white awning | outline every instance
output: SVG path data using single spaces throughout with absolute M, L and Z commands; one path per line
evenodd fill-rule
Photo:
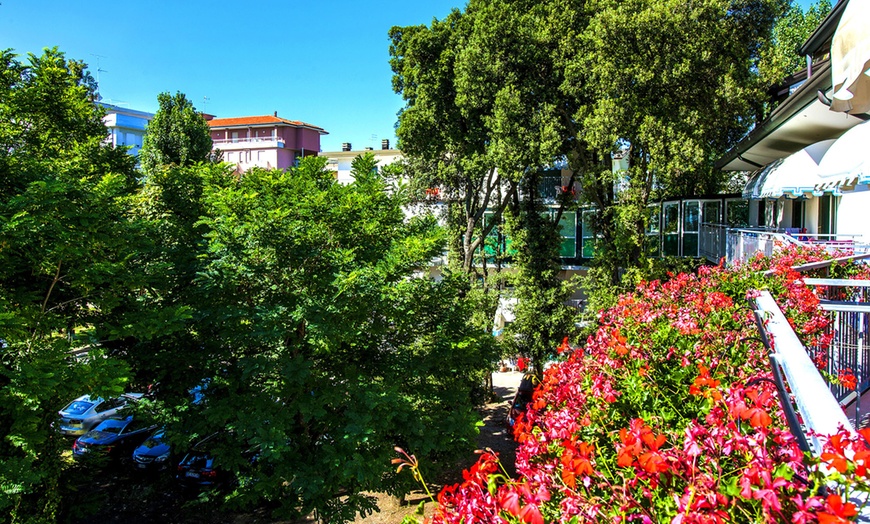
M 870 121 L 854 127 L 845 133 L 831 145 L 819 165 L 819 174 L 820 180 L 816 187 L 816 191 L 835 191 L 844 186 L 853 186 L 857 184 L 870 184 Z
M 748 182 L 743 193 L 743 197 L 751 199 L 790 197 L 796 198 L 817 192 L 817 187 L 822 181 L 819 176 L 819 165 L 829 148 L 834 144 L 836 140 L 825 140 L 811 145 L 787 157 L 773 162 L 753 175 Z
M 851 0 L 846 6 L 834 35 L 831 49 L 832 81 L 834 92 L 830 110 L 855 114 L 870 113 L 870 0 Z

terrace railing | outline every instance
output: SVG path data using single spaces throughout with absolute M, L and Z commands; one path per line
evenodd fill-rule
M 790 244 L 799 244 L 799 240 L 787 234 L 760 228 L 745 228 L 741 229 L 728 229 L 725 254 L 726 260 L 729 264 L 737 262 L 744 263 L 761 252 L 766 257 L 770 257 L 778 247 Z

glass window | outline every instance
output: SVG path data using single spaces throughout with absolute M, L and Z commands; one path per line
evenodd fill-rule
M 681 256 L 697 257 L 699 252 L 700 207 L 700 201 L 688 201 L 684 203 L 682 245 Z
M 560 257 L 565 258 L 572 258 L 576 257 L 576 233 L 577 225 L 576 212 L 572 211 L 564 211 L 559 223 L 559 232 L 562 239 L 560 247 Z
M 656 204 L 647 206 L 646 227 L 646 237 L 645 248 L 648 256 L 655 257 L 660 255 L 659 249 L 660 245 L 661 217 L 661 209 L 660 205 Z
M 581 258 L 593 258 L 595 254 L 595 247 L 597 235 L 593 226 L 596 210 L 584 210 L 582 213 L 582 220 L 581 229 L 582 233 L 581 244 Z
M 667 202 L 662 205 L 662 252 L 663 256 L 680 256 L 680 202 Z
M 701 219 L 702 223 L 715 224 L 721 224 L 721 205 L 720 201 L 706 201 L 703 202 Z
M 729 227 L 747 227 L 749 222 L 749 201 L 740 199 L 731 199 L 726 201 L 726 222 Z

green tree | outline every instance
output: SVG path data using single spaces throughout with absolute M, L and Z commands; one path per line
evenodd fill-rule
M 509 353 L 530 359 L 533 370 L 540 377 L 547 360 L 556 353 L 557 342 L 573 334 L 577 309 L 566 304 L 576 287 L 576 282 L 560 278 L 559 249 L 561 237 L 549 209 L 545 208 L 536 196 L 536 189 L 530 188 L 523 192 L 526 196 L 519 205 L 519 209 L 508 213 L 507 230 L 512 239 L 514 273 L 510 277 L 513 287 L 513 297 L 519 299 L 513 309 L 515 320 L 506 326 L 504 339 Z M 539 180 L 538 173 L 529 173 L 523 181 L 524 185 L 537 187 Z
M 805 58 L 798 53 L 799 49 L 828 14 L 831 9 L 831 0 L 819 0 L 812 4 L 804 11 L 799 4 L 792 2 L 788 10 L 776 22 L 773 28 L 771 36 L 765 43 L 762 49 L 758 67 L 759 75 L 762 81 L 768 85 L 777 84 L 787 77 L 805 68 L 806 64 Z
M 148 124 L 140 153 L 140 159 L 143 170 L 150 172 L 160 166 L 173 164 L 180 166 L 206 161 L 212 158 L 212 141 L 207 122 L 183 93 L 178 92 L 173 96 L 168 93 L 162 93 L 158 95 L 159 108 L 154 117 Z
M 669 196 L 716 193 L 722 176 L 712 168 L 716 159 L 747 132 L 764 103 L 764 87 L 756 72 L 760 49 L 785 4 L 780 0 L 755 2 L 712 0 L 693 2 L 638 0 L 621 1 L 599 0 L 583 3 L 590 17 L 575 39 L 571 39 L 559 67 L 566 71 L 565 86 L 577 128 L 566 157 L 583 184 L 583 197 L 599 211 L 593 223 L 600 239 L 590 288 L 611 296 L 623 270 L 632 275 L 649 267 L 643 247 L 647 204 Z M 614 173 L 609 162 L 611 151 L 628 148 L 629 171 Z
M 401 147 L 409 159 L 411 178 L 419 184 L 441 187 L 453 207 L 449 216 L 455 226 L 453 244 L 466 272 L 472 272 L 474 256 L 510 202 L 515 201 L 520 182 L 526 173 L 564 160 L 564 144 L 570 139 L 571 112 L 560 92 L 565 72 L 554 67 L 564 39 L 572 36 L 553 31 L 553 17 L 564 12 L 563 6 L 554 3 L 510 0 L 479 0 L 470 2 L 464 11 L 455 10 L 443 21 L 434 20 L 430 26 L 395 27 L 391 29 L 391 63 L 394 72 L 393 87 L 407 102 L 400 113 L 397 131 Z
M 324 158 L 307 158 L 288 172 L 255 169 L 238 179 L 216 164 L 166 170 L 176 182 L 163 178 L 146 181 L 152 197 L 144 201 L 152 216 L 162 215 L 179 226 L 168 233 L 181 245 L 198 236 L 203 241 L 192 243 L 198 264 L 192 284 L 176 289 L 173 300 L 187 305 L 191 315 L 186 327 L 135 349 L 138 362 L 153 362 L 147 354 L 158 351 L 164 359 L 153 378 L 166 386 L 167 399 L 155 407 L 164 411 L 172 436 L 181 442 L 218 431 L 226 437 L 215 452 L 224 467 L 240 476 L 240 487 L 223 498 L 227 508 L 246 507 L 268 500 L 279 502 L 282 515 L 304 515 L 315 509 L 330 522 L 346 521 L 374 507 L 364 491 L 408 489 L 389 469 L 396 444 L 442 465 L 473 448 L 477 417 L 473 407 L 492 359 L 490 336 L 467 327 L 472 305 L 458 298 L 468 288 L 465 279 L 449 277 L 440 282 L 410 276 L 442 250 L 444 237 L 432 216 L 405 220 L 403 194 L 378 171 L 372 154 L 353 162 L 354 183 L 341 186 L 325 167 Z M 206 402 L 195 407 L 183 402 L 184 389 L 208 379 Z M 253 466 L 241 459 L 244 450 L 257 448 L 259 459 Z M 184 218 L 189 209 L 200 209 L 198 220 Z M 178 234 L 185 227 L 203 228 L 190 236 Z M 170 195 L 182 195 L 178 205 L 170 202 Z
M 131 242 L 132 225 L 127 218 L 127 203 L 137 184 L 132 159 L 122 152 L 104 144 L 106 133 L 101 112 L 93 103 L 94 85 L 83 63 L 68 59 L 56 49 L 47 49 L 41 56 L 29 55 L 27 62 L 20 62 L 10 50 L 0 53 L 0 227 L 0 397 L 0 511 L 8 522 L 52 522 L 62 509 L 65 466 L 60 454 L 70 445 L 54 428 L 58 409 L 82 393 L 107 395 L 120 394 L 129 374 L 126 365 L 119 360 L 99 358 L 100 341 L 95 335 L 95 327 L 105 322 L 132 292 L 136 282 L 130 261 L 137 247 Z M 92 348 L 94 357 L 83 361 L 72 359 L 71 349 Z

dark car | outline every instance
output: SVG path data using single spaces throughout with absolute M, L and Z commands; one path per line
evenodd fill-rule
M 73 445 L 73 458 L 81 458 L 88 454 L 97 453 L 113 457 L 129 456 L 130 452 L 144 440 L 157 426 L 134 419 L 131 415 L 123 419 L 114 419 L 104 420 L 95 428 L 77 439 Z
M 222 468 L 213 451 L 227 435 L 223 433 L 215 433 L 195 444 L 181 460 L 177 467 L 176 478 L 183 488 L 205 488 L 220 487 L 234 484 L 238 480 L 233 474 Z M 259 457 L 259 448 L 254 447 L 241 453 L 242 463 L 251 466 L 256 465 Z
M 133 451 L 132 456 L 134 467 L 139 470 L 154 471 L 165 469 L 171 462 L 171 448 L 169 443 L 165 437 L 165 428 L 159 428 L 152 434 Z
M 521 380 L 517 392 L 510 404 L 508 413 L 507 422 L 508 426 L 512 427 L 515 423 L 518 417 L 526 411 L 527 406 L 532 400 L 534 389 L 534 376 L 530 374 L 525 374 Z

